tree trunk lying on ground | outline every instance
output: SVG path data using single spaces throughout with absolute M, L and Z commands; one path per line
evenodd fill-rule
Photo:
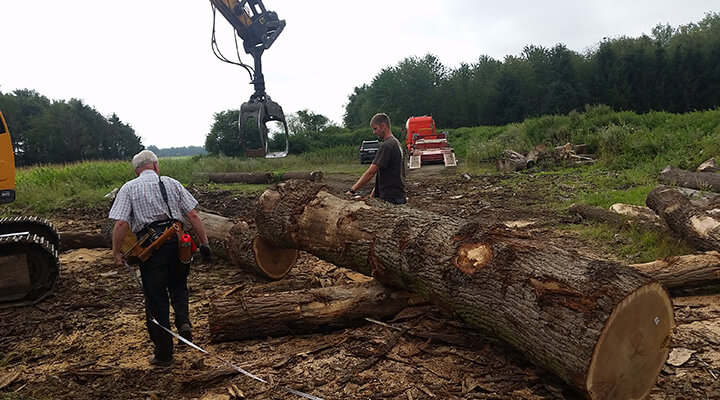
M 211 301 L 209 314 L 210 338 L 212 342 L 312 333 L 362 324 L 366 317 L 385 319 L 393 317 L 404 308 L 424 302 L 420 296 L 404 291 L 389 288 L 373 280 L 368 282 L 309 289 L 268 293 L 245 293 L 216 298 Z
M 660 182 L 668 185 L 675 185 L 698 190 L 710 190 L 716 192 L 720 192 L 720 174 L 713 172 L 693 172 L 670 166 L 668 166 L 660 173 L 659 180 Z
M 235 265 L 239 266 L 247 272 L 260 276 L 272 279 L 279 279 L 285 276 L 290 270 L 297 260 L 299 252 L 295 249 L 284 249 L 274 247 L 258 235 L 256 230 L 244 223 L 237 225 L 231 229 L 229 237 L 225 242 L 227 247 L 229 256 Z
M 211 173 L 205 174 L 210 182 L 217 183 L 237 183 L 260 184 L 267 184 L 274 181 L 274 176 L 272 172 L 249 172 L 245 173 L 237 172 L 232 172 L 228 173 Z
M 644 215 L 640 214 L 633 215 L 623 214 L 608 210 L 598 207 L 575 203 L 570 206 L 569 211 L 578 215 L 585 219 L 601 222 L 620 228 L 623 227 L 636 227 L 644 230 L 657 231 L 666 234 L 672 233 L 657 215 L 653 218 L 649 218 Z
M 256 230 L 243 221 L 236 223 L 230 219 L 219 215 L 199 211 L 198 215 L 203 223 L 214 256 L 232 260 L 234 264 L 247 272 L 263 277 L 273 279 L 280 279 L 291 269 L 298 257 L 298 251 L 294 249 L 277 249 L 258 236 Z M 106 247 L 110 247 L 112 242 L 112 228 L 114 224 L 114 220 L 108 220 L 103 227 L 102 236 Z M 129 247 L 136 241 L 136 237 L 131 232 L 125 237 Z M 190 226 L 187 224 L 188 232 L 197 240 Z M 196 252 L 195 257 L 201 257 Z
M 663 284 L 674 293 L 681 293 L 687 290 L 720 285 L 720 253 L 713 251 L 705 253 L 670 257 L 647 263 L 631 265 L 632 267 L 649 275 Z
M 106 241 L 101 231 L 93 231 L 70 231 L 60 232 L 60 251 L 83 248 L 105 248 L 109 247 L 106 243 Z
M 260 184 L 265 184 L 275 182 L 275 175 L 271 172 L 230 172 L 228 173 L 210 173 L 204 174 L 210 182 L 219 183 L 237 183 Z M 320 171 L 315 171 L 311 172 L 286 172 L 280 175 L 278 179 L 282 181 L 297 179 L 307 180 L 315 182 L 320 182 L 322 179 L 324 174 Z
M 593 158 L 587 154 L 587 150 L 586 145 L 574 145 L 568 143 L 563 146 L 555 147 L 549 151 L 545 144 L 538 145 L 526 155 L 510 150 L 505 150 L 504 157 L 497 161 L 497 169 L 501 172 L 511 172 L 533 167 L 540 161 L 547 158 L 553 158 L 556 162 L 560 160 L 568 160 L 576 164 L 584 164 L 596 162 Z
M 696 249 L 705 251 L 720 250 L 720 219 L 717 215 L 719 210 L 714 208 L 708 209 L 695 206 L 684 195 L 674 188 L 668 187 L 657 187 L 648 194 L 646 201 L 647 205 L 657 213 L 677 236 L 683 238 Z
M 289 180 L 298 179 L 307 180 L 315 182 L 321 182 L 324 175 L 322 171 L 314 171 L 312 172 L 288 172 L 282 173 L 279 179 L 281 181 L 285 181 Z
M 630 267 L 596 259 L 497 227 L 488 228 L 467 220 L 371 201 L 370 206 L 362 202 L 344 200 L 331 195 L 316 185 L 289 181 L 263 193 L 258 202 L 255 219 L 260 235 L 276 246 L 301 249 L 335 264 L 372 276 L 386 284 L 410 290 L 455 313 L 473 328 L 494 334 L 519 350 L 535 363 L 551 371 L 583 394 L 592 398 L 643 398 L 652 387 L 667 356 L 673 321 L 673 309 L 667 292 L 663 287 Z

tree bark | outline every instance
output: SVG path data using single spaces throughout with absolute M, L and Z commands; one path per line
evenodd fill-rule
M 498 171 L 503 172 L 512 172 L 520 170 L 525 169 L 527 162 L 522 154 L 516 152 L 511 150 L 506 150 L 504 153 L 504 157 L 497 161 L 497 167 Z
M 718 209 L 706 209 L 694 206 L 684 195 L 674 188 L 666 187 L 657 187 L 648 194 L 646 201 L 647 205 L 657 213 L 677 236 L 683 238 L 696 249 L 705 251 L 720 250 L 720 219 L 717 215 Z
M 685 290 L 720 285 L 720 253 L 714 251 L 704 253 L 671 257 L 647 263 L 630 265 L 634 268 L 653 277 L 664 285 L 674 293 L 680 293 Z
M 259 184 L 263 184 L 272 183 L 274 180 L 274 176 L 272 172 L 249 172 L 245 173 L 237 172 L 231 172 L 227 173 L 211 173 L 205 174 L 210 182 L 219 183 L 236 183 Z
M 249 273 L 274 280 L 279 279 L 286 275 L 297 260 L 298 254 L 297 249 L 279 249 L 259 237 L 256 230 L 244 221 L 235 223 L 231 219 L 218 215 L 199 211 L 198 215 L 203 223 L 214 256 L 230 260 L 238 267 Z M 105 245 L 111 248 L 113 220 L 107 220 L 102 229 L 102 238 Z M 123 249 L 129 248 L 137 239 L 132 232 L 127 232 Z M 190 225 L 186 224 L 189 233 L 197 240 Z
M 252 274 L 275 280 L 280 279 L 288 273 L 297 260 L 299 253 L 296 249 L 290 249 L 278 248 L 269 243 L 258 235 L 256 230 L 250 227 L 246 224 L 238 224 L 231 230 L 228 239 L 224 242 L 228 250 L 228 255 L 235 265 Z
M 423 302 L 421 297 L 408 292 L 389 288 L 375 281 L 356 284 L 280 292 L 266 293 L 247 293 L 225 297 L 216 298 L 211 301 L 209 313 L 210 341 L 216 342 L 312 333 L 344 328 L 365 323 L 364 318 L 389 319 L 405 308 Z
M 210 182 L 219 183 L 234 183 L 265 184 L 275 182 L 275 175 L 271 172 L 229 172 L 227 173 L 208 173 L 203 175 L 207 177 Z M 279 181 L 283 181 L 295 179 L 309 180 L 315 182 L 320 182 L 324 175 L 322 171 L 302 172 L 304 171 L 289 171 L 281 174 L 278 178 Z
M 82 248 L 104 248 L 108 247 L 102 233 L 98 231 L 95 230 L 91 231 L 82 231 L 60 232 L 60 251 Z
M 667 356 L 673 321 L 673 310 L 668 293 L 660 284 L 631 268 L 616 263 L 594 259 L 570 249 L 561 248 L 497 227 L 486 227 L 468 220 L 419 211 L 409 207 L 341 200 L 313 184 L 289 182 L 265 192 L 259 199 L 255 219 L 260 235 L 277 246 L 301 249 L 328 261 L 372 276 L 386 284 L 410 290 L 446 309 L 453 311 L 471 327 L 495 335 L 524 353 L 530 360 L 554 373 L 581 393 L 592 398 L 643 398 L 652 387 Z
M 312 172 L 288 172 L 282 173 L 279 179 L 281 181 L 285 181 L 289 180 L 298 179 L 308 180 L 314 182 L 321 182 L 324 175 L 322 171 L 314 171 Z
M 720 192 L 720 174 L 713 172 L 693 172 L 670 166 L 668 166 L 660 173 L 659 180 L 660 182 L 668 185 L 675 185 L 700 190 L 710 190 L 716 192 Z

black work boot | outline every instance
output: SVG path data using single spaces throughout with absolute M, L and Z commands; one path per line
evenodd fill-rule
M 192 338 L 191 327 L 188 323 L 183 323 L 178 330 L 179 331 L 179 335 L 185 339 L 190 342 L 192 342 Z M 179 345 L 185 345 L 185 343 L 181 341 L 177 341 Z
M 151 356 L 153 357 L 150 357 L 149 362 L 152 366 L 157 367 L 168 367 L 172 364 L 173 360 L 172 358 L 165 360 L 160 359 L 155 356 Z

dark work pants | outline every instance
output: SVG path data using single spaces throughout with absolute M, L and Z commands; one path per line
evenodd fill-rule
M 190 324 L 188 303 L 189 297 L 187 283 L 187 278 L 189 271 L 189 265 L 185 265 L 179 262 L 177 251 L 177 241 L 165 244 L 155 251 L 149 259 L 140 263 L 140 268 L 145 298 L 146 323 L 150 338 L 155 346 L 154 354 L 157 359 L 166 360 L 172 358 L 173 350 L 173 339 L 171 335 L 156 325 L 151 321 L 153 317 L 163 326 L 170 329 L 169 314 L 169 307 L 171 303 L 175 314 L 175 325 L 177 329 L 184 323 Z

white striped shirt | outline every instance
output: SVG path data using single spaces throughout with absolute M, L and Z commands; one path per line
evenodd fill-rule
M 177 180 L 169 177 L 163 177 L 162 180 L 167 192 L 168 200 L 167 205 L 160 190 L 158 175 L 152 170 L 144 170 L 138 177 L 124 184 L 118 192 L 108 218 L 128 222 L 132 231 L 136 233 L 146 225 L 153 222 L 172 218 L 180 220 L 197 206 L 198 202 Z M 168 203 L 172 214 L 168 216 Z

